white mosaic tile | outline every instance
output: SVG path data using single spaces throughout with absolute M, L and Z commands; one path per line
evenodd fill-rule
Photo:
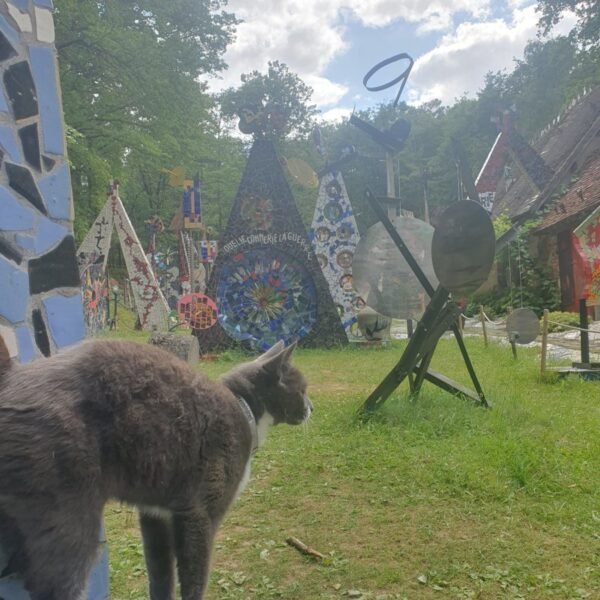
M 11 357 L 14 358 L 18 356 L 18 348 L 16 335 L 13 329 L 3 325 L 0 325 L 0 335 L 4 341 Z
M 40 42 L 49 43 L 54 43 L 55 39 L 55 32 L 53 19 L 51 11 L 39 7 L 35 7 L 35 16 L 37 32 L 37 38 Z
M 9 13 L 14 20 L 21 31 L 26 33 L 28 32 L 32 32 L 32 24 L 30 16 L 28 13 L 24 13 L 10 3 L 6 3 Z

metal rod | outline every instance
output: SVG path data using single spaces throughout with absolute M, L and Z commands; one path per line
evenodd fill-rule
M 590 365 L 590 352 L 589 343 L 588 324 L 587 305 L 585 299 L 580 299 L 579 303 L 580 325 L 581 331 L 580 335 L 581 353 L 581 363 Z

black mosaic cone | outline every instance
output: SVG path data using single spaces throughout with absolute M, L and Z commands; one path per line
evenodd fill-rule
M 198 331 L 197 335 L 202 353 L 219 350 L 236 345 L 263 350 L 282 338 L 288 342 L 298 338 L 300 345 L 329 347 L 347 343 L 347 338 L 320 267 L 308 238 L 301 218 L 271 141 L 257 138 L 254 143 L 232 209 L 226 228 L 221 237 L 218 253 L 205 294 L 217 301 L 220 316 L 219 323 L 208 330 Z

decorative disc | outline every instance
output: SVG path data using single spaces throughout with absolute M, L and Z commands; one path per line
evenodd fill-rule
M 180 321 L 186 323 L 193 329 L 199 330 L 208 329 L 217 323 L 217 310 L 215 302 L 207 296 L 202 294 L 195 293 L 182 296 L 177 305 L 177 311 Z
M 371 227 L 358 243 L 353 262 L 353 286 L 359 296 L 365 300 L 366 304 L 382 315 L 390 317 L 406 319 L 411 318 L 420 318 L 428 301 L 427 294 L 381 222 Z M 431 260 L 431 242 L 434 231 L 432 227 L 423 221 L 412 217 L 399 216 L 394 219 L 393 223 L 404 242 L 432 284 L 437 284 Z
M 472 201 L 458 201 L 445 210 L 440 219 L 440 224 L 436 227 L 432 244 L 432 257 L 434 270 L 440 284 L 456 296 L 463 297 L 472 294 L 486 281 L 494 261 L 495 251 L 495 235 L 489 215 L 481 205 Z
M 540 326 L 538 317 L 532 309 L 528 308 L 519 308 L 510 313 L 507 318 L 506 326 L 509 340 L 522 345 L 531 343 L 536 339 L 539 333 Z
M 217 287 L 217 300 L 220 324 L 228 335 L 239 341 L 249 342 L 255 349 L 266 350 L 280 340 L 287 342 L 303 337 L 309 333 L 317 319 L 317 294 L 313 280 L 306 267 L 290 255 L 279 250 L 257 249 L 236 255 L 223 265 Z

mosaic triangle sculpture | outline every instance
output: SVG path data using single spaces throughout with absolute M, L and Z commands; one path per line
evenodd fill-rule
M 98 320 L 98 305 L 94 303 L 100 290 L 89 290 L 87 297 L 85 293 L 90 281 L 101 281 L 105 279 L 105 273 L 113 228 L 116 229 L 125 261 L 137 313 L 143 329 L 154 330 L 163 330 L 167 328 L 169 308 L 156 279 L 151 266 L 119 196 L 117 183 L 112 181 L 107 192 L 107 202 L 89 231 L 77 252 L 80 273 L 84 290 L 84 299 L 86 303 L 86 320 L 89 329 L 93 329 L 94 325 Z
M 70 175 L 66 154 L 62 108 L 56 58 L 51 0 L 0 1 L 0 220 L 0 332 L 13 358 L 24 363 L 53 354 L 60 349 L 82 340 L 86 334 L 72 227 L 73 215 Z M 0 539 L 0 597 L 12 600 L 28 600 L 29 596 L 17 574 L 9 573 L 10 549 L 4 548 Z M 88 600 L 108 599 L 108 555 L 103 551 L 88 583 Z M 100 531 L 99 552 L 105 545 Z
M 354 255 L 359 239 L 358 230 L 342 174 L 339 170 L 328 170 L 320 176 L 318 196 L 309 237 L 312 243 L 319 265 L 328 284 L 331 295 L 349 341 L 361 341 L 362 337 L 357 325 L 357 312 L 365 304 L 354 290 L 352 284 L 352 266 Z
M 347 343 L 347 339 L 324 277 L 305 230 L 273 145 L 270 140 L 259 137 L 254 142 L 226 228 L 219 243 L 219 250 L 206 292 L 209 297 L 217 299 L 219 325 L 198 334 L 201 351 L 208 351 L 226 347 L 236 342 L 248 347 L 265 350 L 281 339 L 287 343 L 299 338 L 301 344 L 312 346 L 329 346 Z

